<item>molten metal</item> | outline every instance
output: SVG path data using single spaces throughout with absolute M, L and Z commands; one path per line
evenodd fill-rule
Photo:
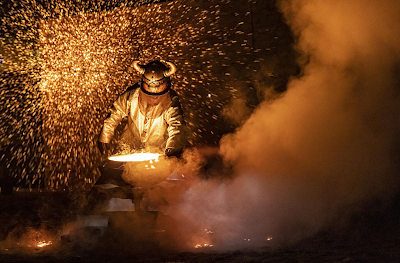
M 120 162 L 134 162 L 149 161 L 158 160 L 158 159 L 161 154 L 155 153 L 132 153 L 134 154 L 120 155 L 116 155 L 109 157 L 109 160 Z
M 206 243 L 202 244 L 197 244 L 194 246 L 196 249 L 200 248 L 213 247 L 213 245 L 211 244 Z
M 50 245 L 53 243 L 50 241 L 40 241 L 39 243 L 38 241 L 37 247 L 42 248 Z

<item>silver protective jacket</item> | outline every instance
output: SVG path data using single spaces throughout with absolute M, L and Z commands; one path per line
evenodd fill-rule
M 105 143 L 109 143 L 114 135 L 115 130 L 123 118 L 128 117 L 128 122 L 121 136 L 122 142 L 137 150 L 142 149 L 149 151 L 163 151 L 169 148 L 175 150 L 181 150 L 184 145 L 183 136 L 184 138 L 184 126 L 183 114 L 177 93 L 172 89 L 165 94 L 156 97 L 145 94 L 141 89 L 141 82 L 139 82 L 130 87 L 122 94 L 117 99 L 114 103 L 109 114 L 105 120 L 102 130 L 99 137 L 99 141 Z

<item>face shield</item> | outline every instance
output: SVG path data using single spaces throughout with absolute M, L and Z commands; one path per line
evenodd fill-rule
M 149 79 L 144 76 L 143 75 L 142 81 L 142 85 L 144 90 L 148 92 L 153 94 L 164 93 L 164 92 L 168 87 L 169 89 L 169 85 L 167 85 L 169 82 L 169 78 L 165 78 L 165 77 L 159 80 L 153 79 Z

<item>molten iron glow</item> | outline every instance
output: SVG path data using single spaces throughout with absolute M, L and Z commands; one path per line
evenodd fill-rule
M 203 244 L 197 244 L 194 246 L 196 249 L 201 248 L 210 247 L 214 247 L 212 246 L 214 245 L 205 243 Z
M 160 154 L 156 153 L 132 153 L 134 154 L 120 155 L 116 155 L 109 157 L 109 160 L 120 162 L 134 162 L 149 161 L 158 160 Z
M 40 248 L 42 248 L 50 245 L 53 243 L 50 241 L 40 241 L 39 243 L 38 241 L 37 247 Z

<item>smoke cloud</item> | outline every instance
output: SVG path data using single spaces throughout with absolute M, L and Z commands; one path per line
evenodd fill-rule
M 279 7 L 296 37 L 296 48 L 300 54 L 301 76 L 292 78 L 288 84 L 288 91 L 273 101 L 263 101 L 249 118 L 235 133 L 225 136 L 220 143 L 220 150 L 225 162 L 233 167 L 234 175 L 228 180 L 205 180 L 194 183 L 182 195 L 179 202 L 171 208 L 179 217 L 197 227 L 209 227 L 215 232 L 214 237 L 227 247 L 243 245 L 243 240 L 265 241 L 272 237 L 279 240 L 292 241 L 313 233 L 344 211 L 366 201 L 377 198 L 389 198 L 396 189 L 396 179 L 400 114 L 399 74 L 400 70 L 400 38 L 396 32 L 400 32 L 400 7 L 396 0 L 373 1 L 363 0 L 345 1 L 285 0 L 279 2 Z

